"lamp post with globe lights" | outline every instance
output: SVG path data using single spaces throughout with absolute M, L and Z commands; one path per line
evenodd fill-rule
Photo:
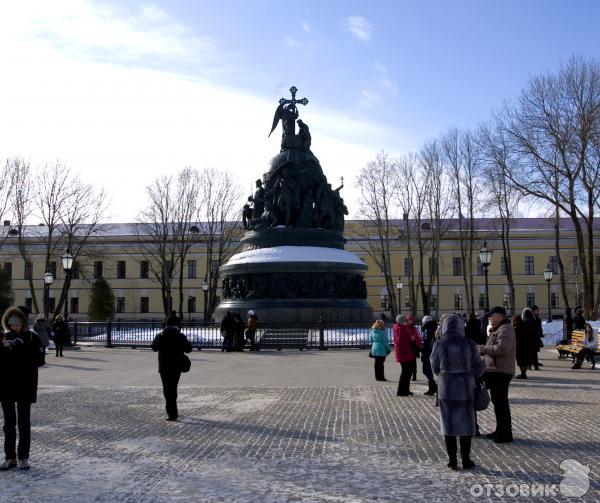
M 479 257 L 481 265 L 484 267 L 485 283 L 485 308 L 486 312 L 489 312 L 489 296 L 488 273 L 488 268 L 491 262 L 493 251 L 487 247 L 487 241 L 484 241 L 483 246 L 479 252 Z
M 551 303 L 550 284 L 552 280 L 553 274 L 553 272 L 549 265 L 549 263 L 543 273 L 544 274 L 544 278 L 547 284 L 547 288 L 548 310 L 548 322 L 552 322 L 551 309 Z

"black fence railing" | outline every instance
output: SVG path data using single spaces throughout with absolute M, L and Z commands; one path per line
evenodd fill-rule
M 313 324 L 259 324 L 255 337 L 257 349 L 282 349 L 286 348 L 303 349 L 364 348 L 370 347 L 370 324 L 359 325 L 355 324 L 335 324 L 315 323 Z M 71 333 L 74 342 L 111 347 L 150 347 L 154 338 L 162 329 L 162 321 L 108 321 L 104 322 L 70 322 Z M 196 349 L 221 349 L 223 342 L 219 324 L 214 323 L 192 322 L 182 321 L 181 330 Z M 391 326 L 388 330 L 388 338 L 392 344 Z

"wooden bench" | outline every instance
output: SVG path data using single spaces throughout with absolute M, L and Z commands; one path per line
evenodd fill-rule
M 559 360 L 570 355 L 575 362 L 576 355 L 580 352 L 583 347 L 583 342 L 585 335 L 583 330 L 573 330 L 571 338 L 571 342 L 568 344 L 557 345 L 557 349 L 559 353 Z M 598 339 L 598 345 L 595 350 L 596 355 L 600 354 L 600 336 Z
M 574 360 L 576 354 L 580 351 L 583 346 L 584 332 L 583 330 L 573 330 L 570 343 L 566 344 L 557 345 L 557 349 L 559 354 L 559 359 L 565 358 L 569 356 L 572 356 Z

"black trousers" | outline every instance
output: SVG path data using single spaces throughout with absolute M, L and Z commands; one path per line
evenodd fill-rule
M 383 380 L 385 379 L 384 370 L 384 363 L 386 359 L 386 356 L 374 356 L 374 365 L 375 379 L 379 381 Z
M 55 343 L 55 344 L 56 356 L 62 356 L 63 352 L 64 342 Z
M 406 395 L 410 390 L 409 388 L 411 379 L 416 367 L 416 360 L 411 360 L 413 361 L 401 362 L 401 368 L 402 368 L 398 387 L 397 394 L 402 395 Z
M 163 392 L 166 404 L 166 411 L 169 418 L 177 418 L 178 416 L 177 402 L 178 392 L 177 393 L 178 384 L 181 374 L 180 370 L 168 370 L 160 372 L 161 379 L 163 388 Z
M 470 460 L 471 436 L 459 436 L 461 457 L 464 462 Z M 455 436 L 445 436 L 445 442 L 448 455 L 450 462 L 456 462 L 457 454 L 457 444 Z
M 580 364 L 583 363 L 584 359 L 587 357 L 589 358 L 591 363 L 595 363 L 595 357 L 594 352 L 591 348 L 584 347 L 578 353 L 576 358 L 576 362 Z
M 510 382 L 512 378 L 512 375 L 496 372 L 489 372 L 485 374 L 485 380 L 490 392 L 490 397 L 494 407 L 494 411 L 496 419 L 496 433 L 499 435 L 508 435 L 512 434 L 512 424 L 511 415 L 508 397 L 508 391 Z
M 248 340 L 250 343 L 250 350 L 253 351 L 255 350 L 255 331 L 246 330 L 245 335 Z
M 4 427 L 3 427 L 5 438 L 4 445 L 5 459 L 17 459 L 17 452 L 18 454 L 18 459 L 28 459 L 29 457 L 31 432 L 30 417 L 31 402 L 27 401 L 1 401 L 4 418 Z M 19 436 L 18 451 L 16 448 L 16 429 L 18 423 Z

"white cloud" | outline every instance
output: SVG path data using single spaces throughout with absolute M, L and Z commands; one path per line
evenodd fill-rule
M 112 203 L 110 221 L 132 221 L 145 203 L 144 187 L 160 174 L 173 173 L 188 165 L 198 168 L 209 166 L 232 171 L 245 191 L 249 190 L 252 182 L 267 169 L 268 160 L 279 151 L 280 129 L 267 139 L 271 121 L 279 96 L 266 100 L 224 85 L 227 79 L 200 80 L 166 67 L 172 62 L 195 61 L 199 69 L 212 68 L 206 54 L 216 61 L 220 56 L 218 47 L 191 33 L 158 7 L 146 7 L 135 15 L 103 9 L 83 1 L 52 2 L 39 9 L 19 2 L 19 8 L 0 6 L 0 54 L 5 70 L 5 78 L 0 79 L 0 159 L 12 155 L 24 155 L 36 166 L 59 158 L 90 183 L 106 188 Z M 360 168 L 382 148 L 393 150 L 413 147 L 407 133 L 311 104 L 301 113 L 313 132 L 313 150 L 322 162 L 325 174 L 335 183 L 342 174 L 347 181 L 344 195 L 352 216 L 356 216 L 358 195 L 350 182 Z M 153 65 L 150 55 L 155 48 L 165 63 L 159 67 Z M 127 58 L 137 64 L 122 64 L 124 50 Z M 189 45 L 201 45 L 200 57 Z M 98 28 L 99 33 L 87 33 Z
M 310 26 L 307 21 L 303 21 L 301 25 L 304 32 L 307 34 L 311 33 L 311 29 Z
M 353 34 L 356 38 L 360 40 L 365 42 L 369 41 L 371 36 L 372 30 L 372 25 L 367 19 L 362 16 L 351 16 L 345 19 L 345 26 L 346 30 Z
M 300 47 L 301 44 L 295 39 L 291 36 L 289 35 L 285 35 L 284 40 L 284 41 L 288 47 L 292 48 L 296 48 Z

